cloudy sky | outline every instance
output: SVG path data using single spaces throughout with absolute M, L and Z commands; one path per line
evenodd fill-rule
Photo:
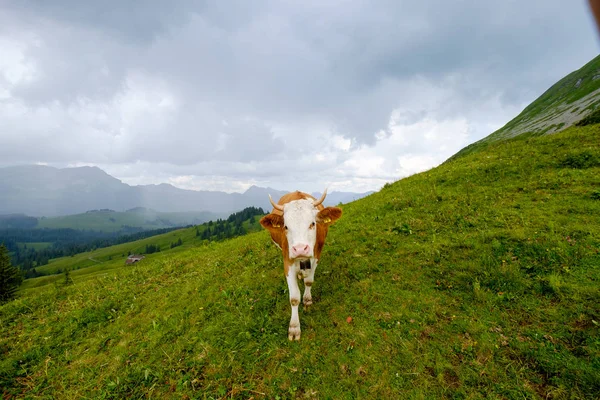
M 184 189 L 243 191 L 252 184 L 280 189 L 365 191 L 379 189 L 383 184 L 438 165 L 460 149 L 500 128 L 556 81 L 598 55 L 600 45 L 584 0 L 470 0 L 458 1 L 436 0 L 311 0 L 155 1 L 0 0 L 0 166 L 40 163 L 58 167 L 96 165 L 128 184 L 170 183 Z

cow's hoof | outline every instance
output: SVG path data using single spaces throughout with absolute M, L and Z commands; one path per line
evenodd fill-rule
M 297 340 L 297 341 L 300 340 L 301 332 L 300 326 L 299 325 L 295 326 L 290 325 L 288 331 L 288 338 L 290 341 Z
M 312 306 L 313 302 L 311 297 L 306 297 L 304 298 L 303 299 L 304 309 L 307 310 Z

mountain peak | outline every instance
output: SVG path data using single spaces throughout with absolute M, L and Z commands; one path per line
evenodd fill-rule
M 575 124 L 596 110 L 600 101 L 600 55 L 599 55 L 577 70 L 569 74 L 553 85 L 530 104 L 517 116 L 501 128 L 484 138 L 464 148 L 454 155 L 451 159 L 477 151 L 492 143 L 509 139 L 520 135 L 539 136 L 559 132 Z
M 200 191 L 180 189 L 168 183 L 149 185 L 130 186 L 111 176 L 98 167 L 90 166 L 60 169 L 42 166 L 0 168 L 0 182 L 2 186 L 0 193 L 0 214 L 23 213 L 33 216 L 55 216 L 84 213 L 89 210 L 109 209 L 119 211 L 141 208 L 163 212 L 193 212 L 204 211 L 216 213 L 230 213 L 239 211 L 251 206 L 270 209 L 269 194 L 277 199 L 287 192 L 252 185 L 243 193 L 228 193 L 216 191 Z M 348 202 L 365 195 L 356 193 L 345 194 L 330 193 L 326 201 L 329 205 Z
M 265 188 L 254 185 L 250 186 L 243 194 L 263 194 L 269 191 L 277 191 L 271 188 Z

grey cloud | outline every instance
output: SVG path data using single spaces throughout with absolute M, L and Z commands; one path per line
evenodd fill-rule
M 530 2 L 525 4 L 471 1 L 460 4 L 438 1 L 423 2 L 334 2 L 335 7 L 326 7 L 317 3 L 243 2 L 203 2 L 199 8 L 196 2 L 178 2 L 172 8 L 186 17 L 171 18 L 164 2 L 150 2 L 138 10 L 122 3 L 93 6 L 78 2 L 68 2 L 59 7 L 56 2 L 33 3 L 49 16 L 73 22 L 88 23 L 125 32 L 132 38 L 149 36 L 145 29 L 135 29 L 137 25 L 154 27 L 151 42 L 141 42 L 134 46 L 111 50 L 108 40 L 95 46 L 91 37 L 89 48 L 77 48 L 80 58 L 63 72 L 91 92 L 96 88 L 109 88 L 123 76 L 122 56 L 126 59 L 127 66 L 142 69 L 180 83 L 191 92 L 187 94 L 191 100 L 206 99 L 217 101 L 233 112 L 247 112 L 284 119 L 307 114 L 331 121 L 342 133 L 372 143 L 373 133 L 386 126 L 388 114 L 397 104 L 399 95 L 387 97 L 382 90 L 374 90 L 382 81 L 407 80 L 418 74 L 437 81 L 450 72 L 468 70 L 481 76 L 481 89 L 503 90 L 505 102 L 520 100 L 531 93 L 531 85 L 538 91 L 550 81 L 537 82 L 533 71 L 522 71 L 509 87 L 497 84 L 499 76 L 515 76 L 515 70 L 540 59 L 549 62 L 551 57 L 543 43 L 573 43 L 571 38 L 590 28 L 580 23 L 565 29 L 557 29 L 555 21 L 560 18 L 585 19 L 578 8 L 568 7 L 561 1 Z M 74 80 L 60 80 L 61 71 L 51 71 L 54 92 L 59 93 Z M 565 51 L 584 59 L 573 46 L 565 46 Z M 99 70 L 103 63 L 111 75 L 105 76 Z
M 164 34 L 171 25 L 182 23 L 186 18 L 190 11 L 202 11 L 202 2 L 171 0 L 167 2 L 159 0 L 146 0 L 142 2 L 133 2 L 114 0 L 98 2 L 92 2 L 73 0 L 47 1 L 41 0 L 23 0 L 12 4 L 21 14 L 40 16 L 82 29 L 90 29 L 100 31 L 118 40 L 141 44 L 149 43 L 159 35 Z
M 353 139 L 353 151 L 360 145 L 376 146 L 376 132 L 388 131 L 392 110 L 400 110 L 404 123 L 411 125 L 427 118 L 440 122 L 468 119 L 472 141 L 486 134 L 487 127 L 504 120 L 566 73 L 580 66 L 596 54 L 595 33 L 584 6 L 559 0 L 513 1 L 334 1 L 169 1 L 124 2 L 26 1 L 0 4 L 0 34 L 28 45 L 24 55 L 41 72 L 34 81 L 1 86 L 9 87 L 10 99 L 0 99 L 0 111 L 16 104 L 24 107 L 23 117 L 1 117 L 0 128 L 15 137 L 0 136 L 5 150 L 0 151 L 5 160 L 61 163 L 156 163 L 178 174 L 228 174 L 239 177 L 313 179 L 319 168 L 332 178 L 343 173 L 336 169 L 352 156 L 321 142 L 334 134 Z M 313 158 L 322 149 L 326 155 L 324 161 Z M 297 169 L 281 170 L 282 162 Z M 39 149 L 31 153 L 32 140 Z M 32 43 L 36 34 L 42 44 Z

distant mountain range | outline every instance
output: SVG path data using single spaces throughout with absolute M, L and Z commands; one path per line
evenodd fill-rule
M 92 210 L 107 209 L 123 211 L 138 207 L 142 207 L 162 212 L 195 212 L 202 211 L 220 214 L 229 214 L 250 206 L 261 207 L 266 211 L 271 209 L 268 197 L 269 193 L 276 200 L 288 191 L 253 186 L 243 193 L 229 193 L 217 191 L 199 191 L 179 189 L 169 184 L 130 186 L 111 176 L 98 167 L 56 168 L 47 166 L 30 165 L 0 168 L 0 214 L 24 214 L 37 217 L 47 217 L 77 214 Z M 330 192 L 324 204 L 332 205 L 350 202 L 372 193 Z M 315 197 L 321 193 L 313 193 Z
M 135 233 L 141 230 L 152 230 L 201 224 L 207 221 L 228 218 L 228 213 L 213 213 L 204 211 L 180 212 L 159 212 L 149 209 L 139 207 L 129 210 L 120 212 L 106 209 L 88 211 L 84 213 L 74 214 L 64 216 L 42 217 L 27 216 L 23 214 L 14 214 L 0 215 L 0 243 L 2 234 L 1 229 L 31 229 L 36 228 L 61 229 L 92 230 L 96 232 L 109 232 L 123 234 Z
M 560 80 L 529 105 L 517 116 L 501 128 L 484 138 L 464 148 L 450 159 L 480 150 L 495 142 L 506 140 L 518 136 L 539 136 L 559 132 L 577 123 L 591 114 L 600 111 L 600 54 L 578 70 L 571 73 Z

